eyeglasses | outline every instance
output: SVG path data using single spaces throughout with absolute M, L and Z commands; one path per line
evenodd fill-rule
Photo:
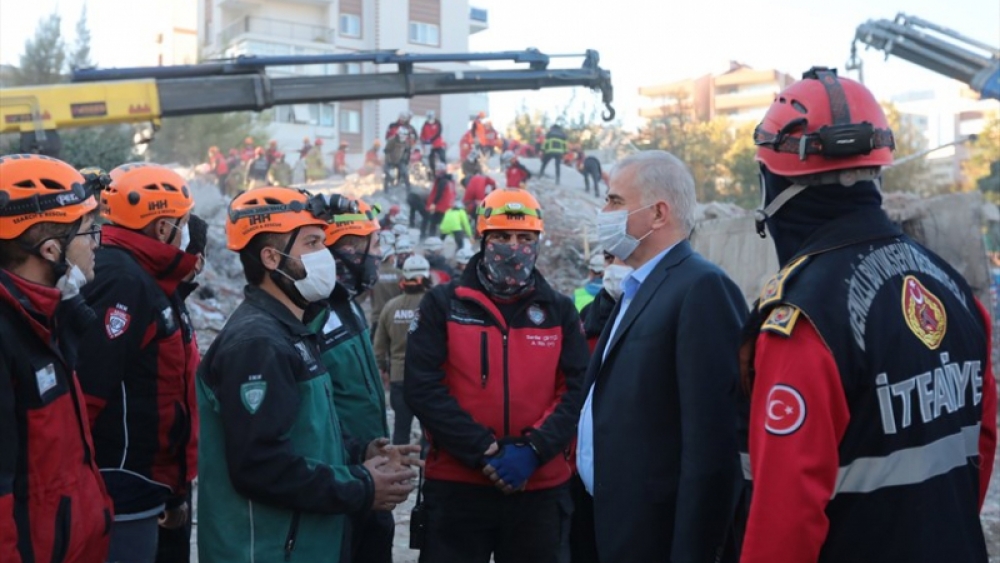
M 101 242 L 101 235 L 102 231 L 100 227 L 95 227 L 88 231 L 79 232 L 74 235 L 74 237 L 81 236 L 89 236 L 94 243 L 99 246 Z

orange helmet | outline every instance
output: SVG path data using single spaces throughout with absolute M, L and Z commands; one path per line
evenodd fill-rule
M 260 233 L 287 233 L 304 226 L 314 225 L 325 229 L 327 224 L 322 215 L 322 210 L 317 206 L 315 198 L 303 190 L 281 187 L 261 187 L 241 194 L 232 200 L 229 206 L 226 224 L 227 248 L 237 252 L 246 247 L 254 236 Z
M 244 139 L 244 144 L 251 144 L 254 142 L 252 137 L 249 137 L 249 136 Z
M 85 186 L 84 176 L 70 165 L 50 157 L 31 154 L 16 154 L 0 157 L 0 239 L 10 240 L 18 238 L 29 228 L 40 223 L 53 223 L 68 224 L 73 223 L 96 208 L 97 204 Z
M 477 232 L 483 235 L 486 231 L 499 230 L 523 230 L 540 232 L 544 231 L 541 208 L 536 198 L 524 189 L 512 189 L 505 188 L 494 190 L 488 194 L 477 211 Z
M 477 118 L 481 119 L 486 117 L 487 114 L 483 111 L 479 111 L 477 115 Z
M 319 138 L 317 138 L 314 144 L 317 146 L 322 146 L 323 144 L 323 139 Z
M 345 235 L 367 236 L 381 229 L 377 216 L 379 210 L 360 199 L 356 199 L 358 212 L 334 215 L 331 222 L 326 227 L 326 246 L 331 246 Z
M 889 165 L 893 162 L 894 139 L 883 110 L 871 92 L 863 85 L 850 79 L 837 76 L 836 70 L 823 67 L 814 67 L 802 75 L 804 79 L 793 84 L 778 94 L 754 133 L 754 141 L 757 147 L 756 159 L 764 164 L 771 172 L 783 176 L 801 176 L 846 169 L 877 167 Z
M 194 205 L 193 197 L 183 178 L 168 168 L 157 164 L 134 163 L 119 166 L 110 172 L 111 184 L 100 193 L 101 216 L 116 225 L 131 229 L 141 229 L 157 218 L 179 218 L 189 213 Z

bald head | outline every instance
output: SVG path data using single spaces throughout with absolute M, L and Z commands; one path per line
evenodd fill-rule
M 624 180 L 638 191 L 643 205 L 650 205 L 658 201 L 664 201 L 668 204 L 672 216 L 683 231 L 683 236 L 687 236 L 694 226 L 695 196 L 694 180 L 686 165 L 673 155 L 665 151 L 657 150 L 637 152 L 625 158 L 617 163 L 610 176 L 611 181 Z

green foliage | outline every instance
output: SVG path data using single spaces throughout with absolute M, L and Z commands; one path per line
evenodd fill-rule
M 882 175 L 882 190 L 887 192 L 900 191 L 915 192 L 924 195 L 931 195 L 943 191 L 938 187 L 928 185 L 928 176 L 929 166 L 927 160 L 921 156 L 886 169 Z M 927 149 L 926 139 L 923 132 L 913 121 L 903 114 L 892 103 L 883 103 L 883 109 L 894 137 L 896 146 L 893 156 L 898 161 Z
M 229 113 L 167 118 L 163 119 L 161 129 L 157 132 L 149 146 L 149 156 L 154 162 L 169 163 L 175 162 L 185 165 L 193 165 L 206 161 L 208 147 L 217 146 L 225 154 L 229 148 L 241 146 L 245 137 L 250 136 L 254 138 L 257 145 L 264 146 L 268 139 L 269 114 L 263 113 L 258 115 L 250 112 L 234 112 Z
M 24 51 L 20 58 L 20 67 L 15 70 L 12 82 L 16 86 L 55 84 L 63 81 L 62 73 L 66 57 L 65 45 L 61 36 L 61 18 L 57 13 L 53 13 L 40 20 L 36 28 L 35 36 L 29 39 L 25 43 Z
M 76 36 L 73 48 L 73 52 L 69 55 L 69 66 L 71 70 L 94 66 L 90 58 L 90 32 L 87 23 L 87 6 L 85 2 L 82 8 L 80 17 L 76 25 Z
M 60 158 L 77 168 L 89 166 L 98 166 L 104 169 L 108 170 L 135 159 L 132 140 L 133 134 L 132 127 L 125 125 L 116 125 L 112 126 L 88 127 L 64 130 L 60 132 L 62 143 Z
M 755 208 L 760 202 L 759 172 L 760 168 L 755 158 L 756 154 L 756 147 L 753 141 L 753 131 L 756 124 L 748 123 L 735 129 L 731 134 L 731 141 L 723 160 L 727 178 L 727 199 L 740 206 L 749 209 Z
M 970 187 L 974 186 L 984 193 L 987 200 L 996 204 L 1000 204 L 1000 113 L 994 113 L 988 120 L 986 124 L 971 147 L 971 155 L 963 164 L 963 173 Z

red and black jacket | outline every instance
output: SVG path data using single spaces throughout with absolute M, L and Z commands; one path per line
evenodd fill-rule
M 519 188 L 521 184 L 528 181 L 532 174 L 519 162 L 513 162 L 506 171 L 507 188 Z
M 422 127 L 421 132 L 421 142 L 424 143 L 431 144 L 434 149 L 444 148 L 444 141 L 442 137 L 442 125 L 440 121 L 426 121 Z
M 181 280 L 194 266 L 196 257 L 138 233 L 112 226 L 105 226 L 103 246 L 96 253 L 95 279 L 83 289 L 100 322 L 84 335 L 79 352 L 78 375 L 86 397 L 96 450 L 96 459 L 115 504 L 116 514 L 138 515 L 156 512 L 166 503 L 170 507 L 183 501 L 190 483 L 196 475 L 198 420 L 193 379 L 200 359 L 195 337 L 182 297 L 187 296 Z
M 528 491 L 556 487 L 568 480 L 572 472 L 565 452 L 575 434 L 581 403 L 581 387 L 589 356 L 576 309 L 570 299 L 554 291 L 536 271 L 534 275 L 535 291 L 513 303 L 496 304 L 487 294 L 475 275 L 482 254 L 475 255 L 459 280 L 432 289 L 422 301 L 407 341 L 404 397 L 431 437 L 432 450 L 426 461 L 426 478 L 493 486 L 481 472 L 484 453 L 493 441 L 529 440 L 540 457 L 541 465 L 528 482 Z
M 30 283 L 4 270 L 0 270 L 0 561 L 5 563 L 62 562 L 103 563 L 108 547 L 112 508 L 96 465 L 83 396 L 55 333 L 55 314 L 60 298 L 58 290 Z

